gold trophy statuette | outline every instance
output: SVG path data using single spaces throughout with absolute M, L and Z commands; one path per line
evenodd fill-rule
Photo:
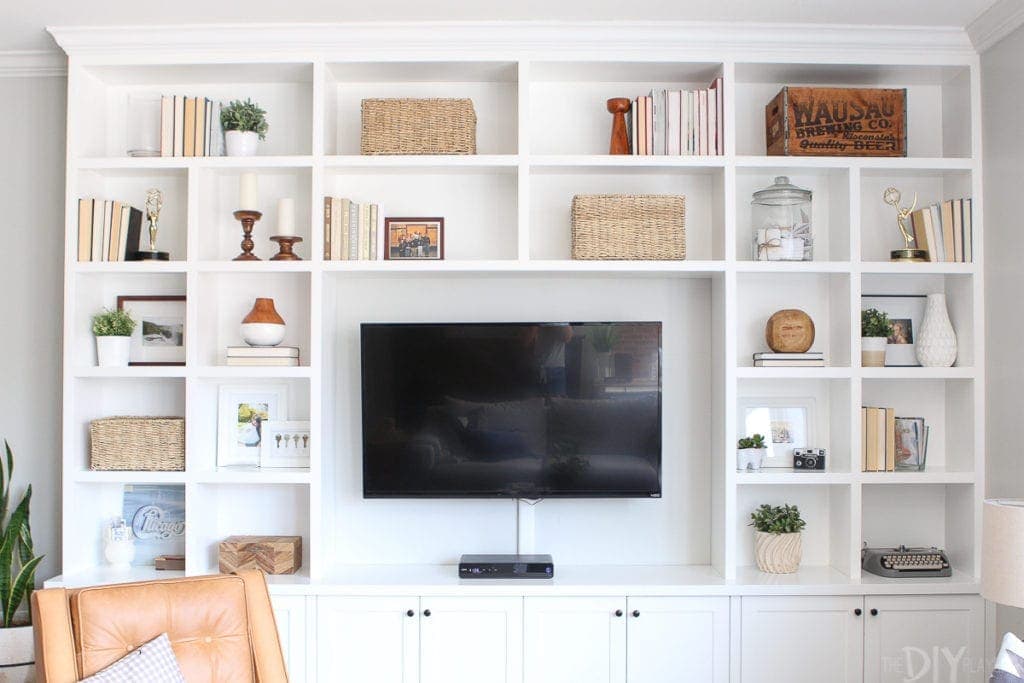
M 905 241 L 905 248 L 890 251 L 890 260 L 900 262 L 928 262 L 928 252 L 924 249 L 910 247 L 915 241 L 913 234 L 907 229 L 905 222 L 916 207 L 917 197 L 916 193 L 911 207 L 900 207 L 901 195 L 900 191 L 893 187 L 888 187 L 883 194 L 883 200 L 897 210 L 897 223 L 900 231 Z
M 149 250 L 140 249 L 129 254 L 129 260 L 150 260 L 169 261 L 169 253 L 157 250 L 156 246 L 158 230 L 158 218 L 163 205 L 164 197 L 162 192 L 154 187 L 147 190 L 145 206 L 146 215 L 149 222 Z

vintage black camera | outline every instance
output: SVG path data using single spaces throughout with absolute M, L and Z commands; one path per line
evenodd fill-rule
M 825 470 L 825 465 L 826 449 L 799 448 L 793 450 L 793 466 L 794 470 L 810 471 L 817 470 L 821 471 Z

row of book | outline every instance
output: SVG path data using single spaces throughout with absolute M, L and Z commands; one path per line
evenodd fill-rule
M 249 367 L 260 366 L 293 367 L 300 365 L 300 355 L 298 347 L 287 346 L 265 347 L 237 346 L 228 346 L 226 350 L 226 365 L 231 366 L 245 366 Z
M 324 196 L 324 260 L 379 260 L 378 243 L 380 212 L 377 204 L 359 203 L 346 198 L 339 198 Z
M 896 417 L 893 408 L 881 407 L 862 407 L 862 472 L 892 472 L 898 470 L 923 470 L 925 465 L 930 428 L 925 425 L 923 418 L 906 418 Z
M 760 352 L 753 354 L 753 367 L 825 367 L 823 352 L 818 352 L 792 353 L 782 353 Z
M 160 157 L 189 157 L 220 156 L 224 155 L 224 138 L 220 117 L 221 103 L 205 98 L 173 95 L 161 97 L 160 146 Z
M 930 262 L 960 262 L 969 263 L 973 261 L 972 218 L 972 198 L 947 200 L 912 212 L 911 218 L 916 248 L 927 250 Z
M 631 107 L 629 128 L 632 155 L 724 155 L 724 107 L 722 78 L 718 77 L 705 89 L 689 91 L 658 89 L 652 89 L 649 95 L 637 97 Z
M 135 208 L 124 202 L 91 198 L 80 198 L 79 203 L 78 228 L 78 261 L 124 261 L 129 259 L 131 253 L 138 250 L 143 215 L 141 210 Z

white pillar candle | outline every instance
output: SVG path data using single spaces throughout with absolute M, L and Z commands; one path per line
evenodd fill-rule
M 257 210 L 258 200 L 257 177 L 255 173 L 248 172 L 241 174 L 239 186 L 239 210 L 247 210 L 252 211 Z
M 291 198 L 281 198 L 278 203 L 278 218 L 277 233 L 283 235 L 295 235 L 295 217 L 294 200 Z

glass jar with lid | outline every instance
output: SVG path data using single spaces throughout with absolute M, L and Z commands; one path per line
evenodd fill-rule
M 753 259 L 761 261 L 813 261 L 813 238 L 811 220 L 812 191 L 792 185 L 787 176 L 779 176 L 774 179 L 774 184 L 764 189 L 754 192 L 752 201 Z

